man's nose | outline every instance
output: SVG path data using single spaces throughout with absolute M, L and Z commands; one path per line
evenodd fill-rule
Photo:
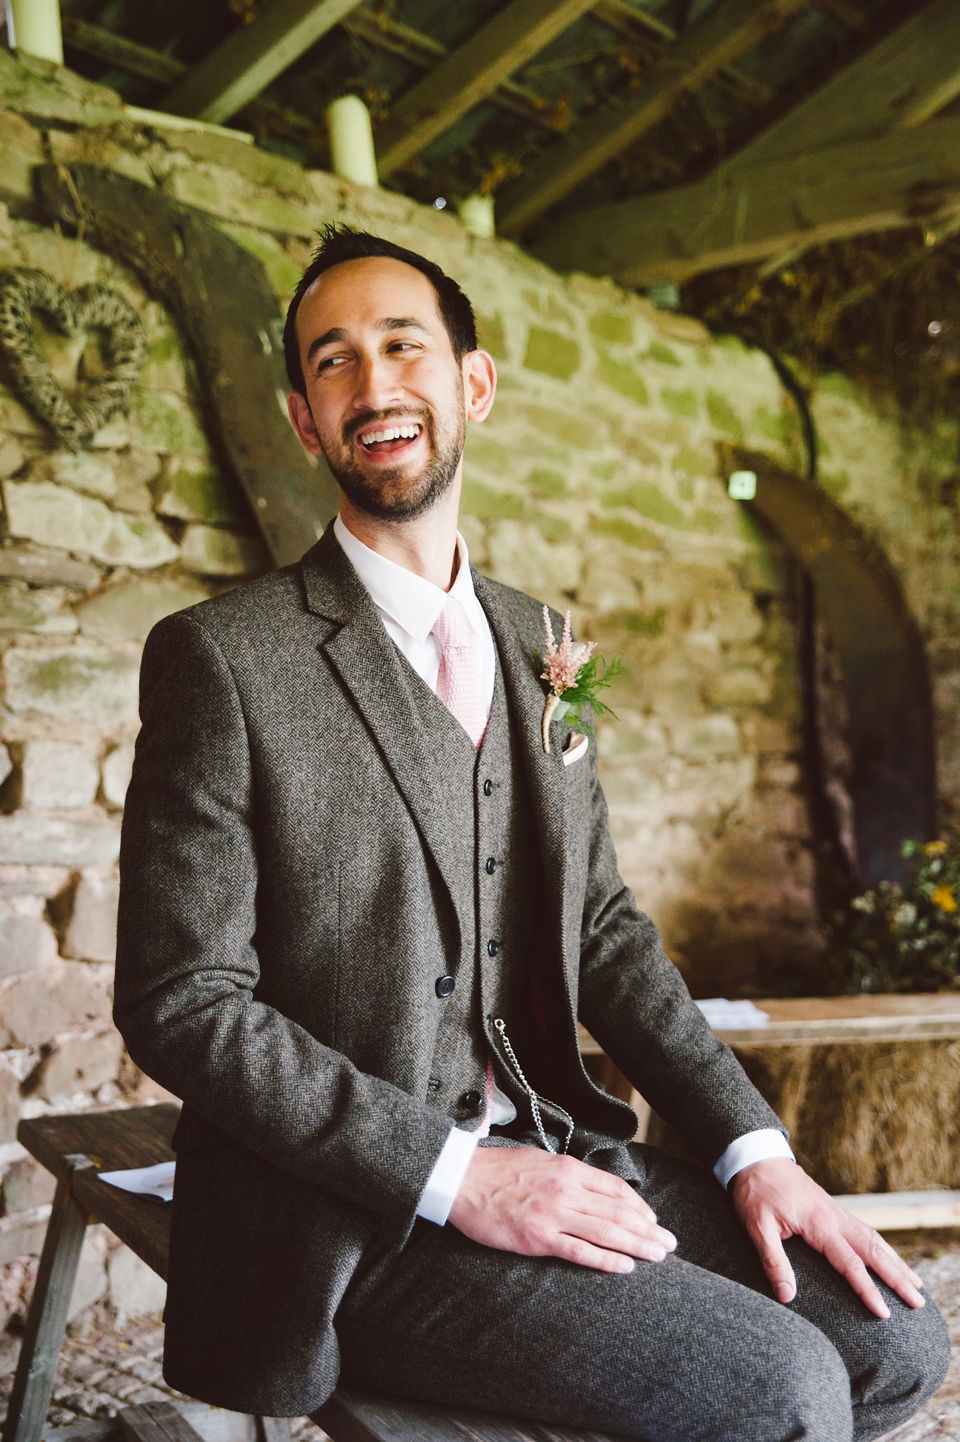
M 353 399 L 353 406 L 359 410 L 381 410 L 402 399 L 402 390 L 394 369 L 380 355 L 367 355 L 361 359 L 357 374 L 357 385 Z

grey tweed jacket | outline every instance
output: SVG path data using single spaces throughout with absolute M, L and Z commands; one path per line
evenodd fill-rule
M 451 1122 L 428 1103 L 428 1080 L 440 1010 L 435 978 L 472 959 L 469 920 L 457 914 L 449 838 L 456 825 L 433 757 L 418 730 L 411 688 L 422 684 L 389 639 L 364 587 L 329 530 L 301 562 L 162 621 L 146 642 L 141 675 L 142 728 L 124 816 L 115 1016 L 135 1063 L 184 1100 L 172 1226 L 165 1375 L 179 1390 L 232 1410 L 265 1415 L 307 1415 L 327 1398 L 337 1378 L 336 1307 L 366 1245 L 402 1246 Z M 562 996 L 573 1110 L 617 1144 L 633 1135 L 634 1113 L 593 1086 L 578 1059 L 577 1017 L 708 1166 L 745 1131 L 779 1124 L 728 1050 L 714 1038 L 617 871 L 592 744 L 589 760 L 564 769 L 558 746 L 545 755 L 540 737 L 543 691 L 533 653 L 542 643 L 542 609 L 534 600 L 476 575 L 476 588 L 493 630 L 533 801 L 547 884 L 542 918 Z

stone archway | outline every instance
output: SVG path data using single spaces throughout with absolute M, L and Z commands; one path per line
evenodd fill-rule
M 744 504 L 772 527 L 812 583 L 817 613 L 832 642 L 844 696 L 851 764 L 846 784 L 852 803 L 856 857 L 854 881 L 862 888 L 903 879 L 904 867 L 899 848 L 904 837 L 931 837 L 936 823 L 935 747 L 929 670 L 923 641 L 894 571 L 878 545 L 827 494 L 811 482 L 781 468 L 761 454 L 725 447 L 724 475 L 742 467 L 757 474 L 756 497 Z

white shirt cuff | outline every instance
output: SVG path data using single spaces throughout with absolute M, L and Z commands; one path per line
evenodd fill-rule
M 784 1134 L 776 1129 L 760 1129 L 744 1135 L 734 1141 L 723 1153 L 713 1169 L 716 1178 L 726 1189 L 734 1176 L 747 1166 L 760 1161 L 778 1158 L 796 1160 Z
M 445 1225 L 481 1135 L 476 1132 L 466 1132 L 457 1128 L 452 1128 L 425 1186 L 416 1211 L 417 1215 L 440 1226 Z

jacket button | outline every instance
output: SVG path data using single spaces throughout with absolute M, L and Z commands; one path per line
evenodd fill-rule
M 435 985 L 435 989 L 437 996 L 443 999 L 447 998 L 453 993 L 456 984 L 455 977 L 449 974 L 445 974 L 437 979 Z
M 488 953 L 492 958 L 498 954 L 500 947 L 500 943 L 494 939 L 488 940 L 487 947 Z
M 491 875 L 495 872 L 497 864 L 496 859 L 492 856 L 487 859 L 485 866 L 486 873 Z
M 461 1096 L 459 1100 L 462 1107 L 471 1111 L 476 1111 L 481 1107 L 483 1100 L 482 1094 L 476 1090 L 467 1090 Z
M 492 780 L 488 779 L 484 781 L 483 788 L 484 795 L 488 797 L 492 794 L 493 788 Z

